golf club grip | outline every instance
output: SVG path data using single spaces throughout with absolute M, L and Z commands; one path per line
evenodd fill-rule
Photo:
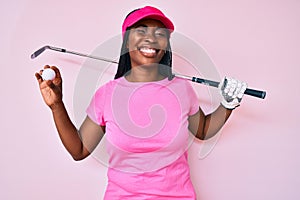
M 258 97 L 259 98 L 264 99 L 266 95 L 266 92 L 265 91 L 261 91 L 253 89 L 247 88 L 244 93 L 244 94 L 249 95 L 254 97 Z
M 247 88 L 244 93 L 246 95 L 248 95 L 259 98 L 264 99 L 266 95 L 266 93 L 267 92 L 258 90 Z M 195 77 L 192 77 L 191 81 L 203 84 L 214 87 L 218 87 L 219 86 L 219 82 L 209 80 Z

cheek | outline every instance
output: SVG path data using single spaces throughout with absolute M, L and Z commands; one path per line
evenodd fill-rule
M 140 39 L 136 37 L 133 33 L 130 33 L 127 41 L 126 46 L 129 50 L 130 51 L 136 50 L 136 44 L 141 41 L 139 41 Z
M 135 57 L 136 51 L 130 50 L 129 49 L 129 53 L 130 59 L 131 59 Z
M 163 40 L 159 42 L 159 46 L 160 46 L 162 50 L 166 50 L 168 45 L 168 40 Z

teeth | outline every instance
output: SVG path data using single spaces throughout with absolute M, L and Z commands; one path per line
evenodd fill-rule
M 150 53 L 148 54 L 152 53 L 155 53 L 156 52 L 155 49 L 146 48 L 142 48 L 139 50 L 145 53 Z

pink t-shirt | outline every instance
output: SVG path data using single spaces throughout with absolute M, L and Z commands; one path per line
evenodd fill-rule
M 106 131 L 105 135 L 107 140 L 106 149 L 109 156 L 108 183 L 105 195 L 105 199 L 128 199 L 132 200 L 153 199 L 157 200 L 162 199 L 178 199 L 182 200 L 187 199 L 191 200 L 196 198 L 195 192 L 191 182 L 190 177 L 187 154 L 187 149 L 192 140 L 188 128 L 188 116 L 195 114 L 199 110 L 198 99 L 193 89 L 188 81 L 176 77 L 170 81 L 167 78 L 160 81 L 152 82 L 129 82 L 123 77 L 116 80 L 111 81 L 98 89 L 94 95 L 87 111 L 88 116 L 96 123 L 106 127 Z

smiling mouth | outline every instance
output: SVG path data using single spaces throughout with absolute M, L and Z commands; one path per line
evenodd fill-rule
M 154 57 L 158 54 L 159 50 L 159 49 L 144 47 L 140 47 L 142 48 L 138 48 L 138 49 L 144 56 L 149 57 Z

